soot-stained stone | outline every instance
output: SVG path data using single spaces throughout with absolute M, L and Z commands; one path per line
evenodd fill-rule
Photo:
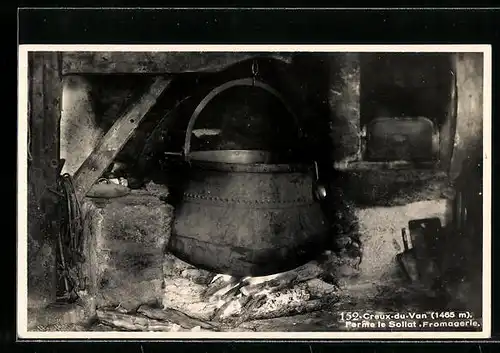
M 111 199 L 96 199 L 86 198 L 83 203 L 83 209 L 85 217 L 85 255 L 84 272 L 87 277 L 88 286 L 86 295 L 95 301 L 95 307 L 119 307 L 128 311 L 132 311 L 142 304 L 147 303 L 158 302 L 163 296 L 163 254 L 170 235 L 170 226 L 172 215 L 172 207 L 148 193 L 140 190 L 134 190 L 127 196 Z

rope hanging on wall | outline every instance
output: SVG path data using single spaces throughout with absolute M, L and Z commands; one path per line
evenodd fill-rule
M 57 241 L 58 245 L 58 274 L 60 282 L 63 286 L 62 295 L 57 299 L 61 300 L 73 302 L 79 298 L 78 292 L 85 289 L 85 281 L 82 274 L 82 270 L 81 266 L 84 261 L 83 248 L 83 220 L 80 205 L 76 197 L 75 190 L 71 176 L 67 173 L 60 176 L 58 182 L 58 188 L 61 195 L 60 210 L 60 230 Z

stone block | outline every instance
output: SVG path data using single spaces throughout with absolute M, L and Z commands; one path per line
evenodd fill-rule
M 86 323 L 86 313 L 84 308 L 76 304 L 57 304 L 53 303 L 41 309 L 28 309 L 28 331 L 51 331 L 80 330 L 84 330 Z
M 83 272 L 86 277 L 87 287 L 85 295 L 87 302 L 94 301 L 93 307 L 118 307 L 126 311 L 130 311 L 145 303 L 159 303 L 163 296 L 163 260 L 164 250 L 169 239 L 172 214 L 172 207 L 147 192 L 133 191 L 129 195 L 112 199 L 96 199 L 86 198 L 83 203 L 83 210 L 85 218 L 85 253 L 86 259 Z

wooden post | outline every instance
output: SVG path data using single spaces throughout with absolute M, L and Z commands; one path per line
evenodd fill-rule
M 444 123 L 441 127 L 440 131 L 439 166 L 442 171 L 448 172 L 449 170 L 453 153 L 455 132 L 456 132 L 457 108 L 457 85 L 456 66 L 457 54 L 449 54 L 450 66 L 450 70 L 452 74 L 450 74 L 448 83 L 449 85 L 449 93 L 448 95 L 449 99 Z
M 462 53 L 455 55 L 455 70 L 457 86 L 457 97 L 456 128 L 453 155 L 451 159 L 450 171 L 450 175 L 452 179 L 456 178 L 460 173 L 464 161 L 468 158 L 470 154 L 482 149 L 483 132 L 482 128 L 483 124 L 483 83 L 484 79 L 483 70 L 483 53 Z
M 60 165 L 59 160 L 59 125 L 61 113 L 60 105 L 62 92 L 60 69 L 60 54 L 53 52 L 34 52 L 29 55 L 30 95 L 30 144 L 29 148 L 31 158 L 28 171 L 29 205 L 28 252 L 28 288 L 29 306 L 37 306 L 47 304 L 54 300 L 56 295 L 55 244 L 58 228 L 51 216 L 57 201 L 56 195 L 50 192 L 49 188 L 55 188 Z
M 348 162 L 360 159 L 360 129 L 361 125 L 360 118 L 360 85 L 361 77 L 359 53 L 340 53 L 333 56 L 333 67 L 329 95 L 329 104 L 333 113 L 332 120 L 332 138 L 334 142 L 334 156 L 336 162 Z
M 127 142 L 141 123 L 146 115 L 156 102 L 159 97 L 171 82 L 171 78 L 157 77 L 144 95 L 123 114 L 114 124 L 99 142 L 90 155 L 83 163 L 74 175 L 74 184 L 76 191 L 77 199 L 82 200 L 97 180 L 98 180 Z
M 453 153 L 449 173 L 456 192 L 453 208 L 453 220 L 455 229 L 449 233 L 448 239 L 445 244 L 446 250 L 442 255 L 442 267 L 450 270 L 454 278 L 445 278 L 443 282 L 446 283 L 445 289 L 450 293 L 452 301 L 449 305 L 460 305 L 477 317 L 483 315 L 482 287 L 483 269 L 482 258 L 486 255 L 483 251 L 483 238 L 488 235 L 483 233 L 483 197 L 492 197 L 488 194 L 483 194 L 483 134 L 491 134 L 489 130 L 483 131 L 483 120 L 490 118 L 483 115 L 484 78 L 484 53 L 465 52 L 456 54 L 455 59 L 457 87 L 457 119 Z M 456 259 L 462 259 L 459 264 Z

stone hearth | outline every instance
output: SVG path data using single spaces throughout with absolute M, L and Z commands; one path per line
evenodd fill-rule
M 86 199 L 84 205 L 86 224 L 86 261 L 83 268 L 88 280 L 86 291 L 80 291 L 80 303 L 65 307 L 49 308 L 40 314 L 31 316 L 30 330 L 86 330 L 179 331 L 200 330 L 225 331 L 324 331 L 341 329 L 338 318 L 338 312 L 349 309 L 372 310 L 396 310 L 411 306 L 417 309 L 421 303 L 426 303 L 435 293 L 405 282 L 395 261 L 395 255 L 401 250 L 400 229 L 405 226 L 409 216 L 417 218 L 437 216 L 446 221 L 447 200 L 424 201 L 401 206 L 359 209 L 356 215 L 363 249 L 350 239 L 351 233 L 338 234 L 339 251 L 327 251 L 320 257 L 294 270 L 269 276 L 236 278 L 199 269 L 163 251 L 169 238 L 172 208 L 161 200 L 169 191 L 158 185 L 150 184 L 143 190 L 133 190 L 126 196 L 108 199 Z

